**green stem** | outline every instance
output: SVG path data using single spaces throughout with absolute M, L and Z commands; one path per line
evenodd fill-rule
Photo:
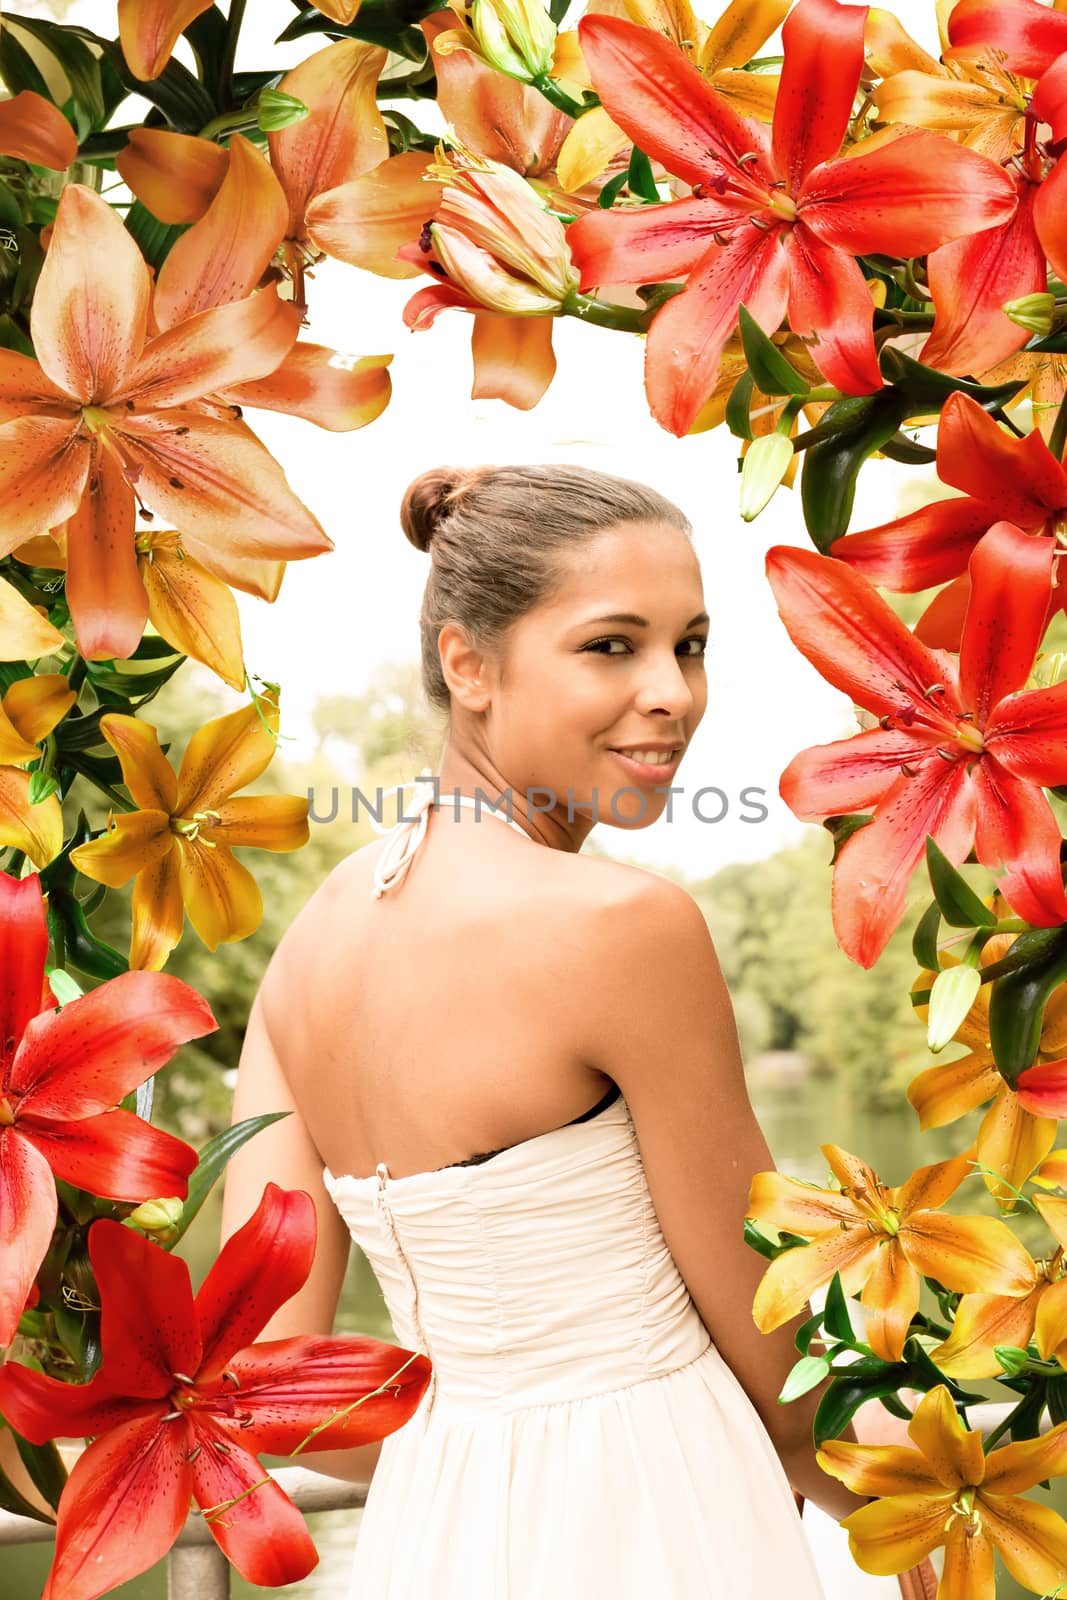
M 1012 1422 L 1025 1405 L 1029 1403 L 1030 1396 L 1026 1394 L 983 1440 L 982 1448 L 984 1453 L 988 1454 L 998 1439 L 1009 1429 Z
M 573 99 L 546 73 L 540 73 L 532 79 L 532 84 L 555 108 L 576 119 L 600 104 L 599 98 L 589 94 L 580 102 Z
M 216 135 L 250 131 L 258 126 L 257 110 L 244 108 L 219 115 L 211 120 L 199 130 L 199 137 L 215 140 Z
M 619 306 L 573 291 L 561 304 L 561 314 L 573 316 L 584 322 L 611 329 L 641 333 L 647 330 L 650 312 L 632 307 Z
M 227 22 L 226 42 L 219 68 L 217 103 L 226 104 L 233 99 L 233 71 L 238 40 L 246 5 L 246 0 L 230 0 Z
M 136 811 L 140 808 L 131 798 L 121 795 L 117 790 L 81 765 L 77 753 L 72 751 L 63 751 L 63 764 L 70 768 L 100 791 L 111 803 L 114 809 L 127 813 Z

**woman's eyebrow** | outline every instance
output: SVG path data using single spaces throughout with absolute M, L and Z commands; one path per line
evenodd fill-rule
M 612 622 L 625 623 L 645 627 L 650 625 L 647 619 L 633 613 L 613 613 L 589 619 L 580 626 L 588 627 L 596 623 Z M 701 623 L 706 623 L 711 620 L 706 612 L 700 612 L 686 623 L 685 627 L 691 627 Z

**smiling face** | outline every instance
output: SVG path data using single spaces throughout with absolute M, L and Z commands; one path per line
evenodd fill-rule
M 663 521 L 621 524 L 596 535 L 566 558 L 563 580 L 553 598 L 529 611 L 512 628 L 498 657 L 471 651 L 452 627 L 443 628 L 439 648 L 453 696 L 452 729 L 441 771 L 442 787 L 492 779 L 513 792 L 517 813 L 528 790 L 547 789 L 557 798 L 551 818 L 576 850 L 596 819 L 623 828 L 647 827 L 666 810 L 668 786 L 676 783 L 678 764 L 705 712 L 707 696 L 704 656 L 708 635 L 700 568 L 691 543 L 679 529 Z M 660 768 L 614 753 L 621 749 L 646 755 L 664 745 L 676 753 Z

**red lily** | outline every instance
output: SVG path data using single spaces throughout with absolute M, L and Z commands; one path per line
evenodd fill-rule
M 971 589 L 966 563 L 979 540 L 997 521 L 1006 520 L 1047 543 L 1051 553 L 1061 550 L 1056 531 L 1067 516 L 1067 473 L 1036 430 L 1020 439 L 999 426 L 974 400 L 957 391 L 946 401 L 938 426 L 937 473 L 942 482 L 962 491 L 965 497 L 939 501 L 890 522 L 836 539 L 829 551 L 875 584 L 897 591 L 914 592 L 939 584 L 947 584 L 929 605 L 915 628 L 916 635 L 929 645 L 958 651 Z M 1053 569 L 1052 614 L 1067 606 L 1067 587 L 1062 562 Z
M 182 1043 L 215 1030 L 218 1025 L 206 1001 L 189 986 L 172 975 L 126 972 L 58 1009 L 44 976 L 49 934 L 38 875 L 18 880 L 0 873 L 0 1348 L 11 1342 L 38 1269 L 50 1244 L 57 1216 L 56 1177 L 105 1198 L 142 1201 L 162 1194 L 183 1197 L 198 1156 L 188 1145 L 115 1105 L 168 1061 Z
M 600 285 L 637 284 L 688 277 L 687 288 L 667 302 L 651 322 L 646 348 L 646 390 L 655 420 L 677 435 L 685 434 L 714 387 L 720 357 L 743 302 L 764 332 L 777 329 L 787 309 L 790 329 L 812 343 L 812 355 L 829 382 L 848 394 L 865 394 L 883 386 L 873 340 L 871 299 L 856 254 L 885 251 L 904 256 L 924 254 L 950 240 L 1009 219 L 1018 203 L 1011 180 L 990 161 L 932 132 L 914 131 L 839 158 L 863 64 L 866 6 L 841 5 L 835 0 L 799 0 L 782 28 L 784 62 L 772 131 L 735 113 L 672 42 L 624 20 L 598 15 L 583 17 L 578 35 L 598 93 L 611 116 L 642 150 L 693 186 L 693 197 L 625 212 L 589 213 L 568 231 L 584 290 Z
M 70 1385 L 9 1361 L 0 1371 L 0 1413 L 33 1444 L 64 1436 L 96 1436 L 72 1470 L 58 1505 L 55 1559 L 41 1600 L 93 1600 L 157 1563 L 175 1542 L 193 1499 L 206 1513 L 211 1533 L 236 1569 L 254 1585 L 284 1585 L 301 1579 L 317 1564 L 317 1553 L 298 1509 L 260 1467 L 258 1453 L 289 1454 L 317 1428 L 315 1449 L 350 1448 L 385 1437 L 407 1422 L 420 1402 L 432 1371 L 427 1357 L 372 1338 L 304 1336 L 250 1344 L 268 1320 L 306 1281 L 315 1254 L 315 1204 L 304 1191 L 286 1191 L 268 1182 L 256 1213 L 225 1245 L 194 1299 L 187 1263 L 119 1223 L 101 1219 L 88 1230 L 89 1254 L 100 1296 L 102 1365 L 88 1384 Z
M 1033 0 L 960 0 L 948 18 L 948 35 L 953 48 L 969 48 L 975 45 L 992 45 L 1004 52 L 1010 69 L 1030 77 L 1040 77 L 1067 48 L 1067 14 Z
M 834 866 L 832 908 L 837 941 L 849 957 L 869 969 L 904 916 L 909 878 L 931 834 L 954 865 L 974 851 L 1018 914 L 1037 927 L 1067 922 L 1067 908 L 1059 862 L 1061 835 L 1042 787 L 1067 783 L 1067 685 L 1021 692 L 1046 626 L 1053 555 L 1051 541 L 1033 538 L 1007 522 L 995 523 L 970 555 L 971 594 L 958 659 L 920 643 L 861 573 L 814 551 L 775 545 L 767 554 L 767 573 L 792 641 L 829 681 L 878 718 L 881 727 L 798 753 L 780 778 L 780 793 L 795 815 L 808 821 L 871 810 L 874 817 L 846 839 Z

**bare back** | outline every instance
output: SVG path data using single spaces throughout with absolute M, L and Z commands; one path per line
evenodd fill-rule
M 386 841 L 368 844 L 341 863 L 308 902 L 278 948 L 268 1019 L 292 1092 L 324 1162 L 335 1174 L 368 1175 L 383 1161 L 396 1179 L 536 1137 L 586 1112 L 612 1082 L 582 1049 L 582 1008 L 601 948 L 605 983 L 611 963 L 610 905 L 641 869 L 553 850 L 484 815 L 436 812 L 402 880 L 372 900 L 373 873 Z

